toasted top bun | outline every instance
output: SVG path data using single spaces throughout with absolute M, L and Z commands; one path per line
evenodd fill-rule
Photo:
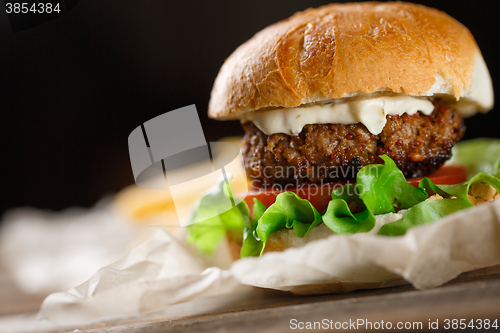
M 493 93 L 491 79 L 479 49 L 469 30 L 457 21 L 443 12 L 420 5 L 398 2 L 385 3 L 369 2 L 364 3 L 332 4 L 298 13 L 289 18 L 267 27 L 236 49 L 223 65 L 215 81 L 209 105 L 209 117 L 227 119 L 239 119 L 243 113 L 261 109 L 299 106 L 305 104 L 330 101 L 343 98 L 372 96 L 372 94 L 401 93 L 412 96 L 437 96 L 455 101 L 461 100 L 469 104 L 465 117 L 479 111 L 486 112 L 493 107 Z

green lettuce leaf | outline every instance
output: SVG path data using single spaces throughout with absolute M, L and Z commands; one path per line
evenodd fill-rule
M 479 173 L 470 180 L 459 184 L 451 185 L 436 185 L 427 177 L 423 178 L 419 184 L 419 187 L 424 188 L 429 192 L 436 193 L 446 198 L 456 197 L 460 201 L 468 208 L 474 205 L 469 201 L 468 196 L 469 190 L 471 186 L 477 183 L 484 183 L 493 186 L 496 190 L 500 192 L 499 190 L 500 180 L 495 176 L 490 175 L 483 173 Z
M 360 198 L 368 209 L 375 215 L 384 214 L 407 208 L 412 206 L 428 198 L 427 193 L 422 189 L 414 187 L 407 182 L 403 174 L 396 165 L 392 159 L 385 155 L 380 156 L 384 161 L 385 165 L 367 165 L 358 172 L 356 184 L 361 187 L 360 192 Z
M 424 188 L 428 193 L 436 193 L 446 198 L 442 200 L 435 200 L 422 202 L 410 208 L 401 220 L 385 225 L 380 230 L 379 234 L 391 236 L 403 235 L 408 229 L 415 226 L 433 222 L 453 212 L 474 206 L 468 198 L 469 189 L 472 185 L 478 183 L 483 183 L 491 185 L 500 193 L 500 181 L 498 178 L 500 175 L 500 139 L 478 138 L 480 139 L 469 140 L 457 143 L 453 150 L 453 156 L 449 163 L 464 165 L 468 167 L 468 175 L 469 181 L 460 184 L 450 185 L 437 185 L 427 178 L 423 178 L 419 185 L 420 188 Z
M 333 231 L 338 234 L 349 234 L 361 232 L 368 232 L 375 226 L 375 217 L 368 209 L 364 209 L 361 213 L 354 214 L 351 212 L 346 201 L 341 199 L 334 199 L 329 202 L 328 208 L 323 216 L 323 222 Z
M 254 219 L 252 222 L 249 217 L 246 223 L 243 236 L 243 243 L 240 255 L 242 258 L 250 256 L 259 256 L 263 249 L 263 243 L 258 237 L 256 232 L 257 222 L 262 216 L 267 208 L 263 203 L 258 200 L 259 199 L 254 198 L 254 204 L 253 209 Z M 246 209 L 246 213 L 248 217 L 248 206 L 245 205 Z
M 379 232 L 379 235 L 394 236 L 404 235 L 409 228 L 433 222 L 445 216 L 462 209 L 468 208 L 473 206 L 468 197 L 469 190 L 471 186 L 477 183 L 482 183 L 491 185 L 500 193 L 500 179 L 494 176 L 483 173 L 479 173 L 469 181 L 460 184 L 452 185 L 436 185 L 431 180 L 426 177 L 419 183 L 419 187 L 424 188 L 429 192 L 437 193 L 446 199 L 425 201 L 415 205 L 408 210 L 404 216 L 403 219 L 384 225 Z
M 187 226 L 187 241 L 195 246 L 199 252 L 206 254 L 212 254 L 225 236 L 227 231 L 237 235 L 241 235 L 243 232 L 243 228 L 244 224 L 242 216 L 243 216 L 238 208 L 243 205 L 246 206 L 245 202 L 241 202 L 241 203 L 227 211 L 219 215 L 203 221 Z
M 221 179 L 211 190 L 206 193 L 198 200 L 193 212 L 191 221 L 201 221 L 187 226 L 187 241 L 195 246 L 200 253 L 207 254 L 212 254 L 226 234 L 226 232 L 230 232 L 236 235 L 242 235 L 244 230 L 245 220 L 249 220 L 248 213 L 248 208 L 244 200 L 231 209 L 224 211 L 227 203 L 227 198 L 232 196 L 230 186 Z M 223 212 L 213 217 L 207 218 L 221 211 Z
M 456 144 L 452 151 L 452 157 L 449 162 L 453 164 L 458 164 L 467 166 L 468 168 L 469 179 L 481 172 L 492 175 L 500 176 L 500 139 L 485 138 L 476 139 L 463 141 Z
M 267 208 L 259 201 L 255 199 L 253 209 L 254 219 L 250 219 L 248 206 L 243 201 L 235 207 L 215 217 L 188 226 L 188 241 L 196 246 L 200 252 L 212 254 L 227 232 L 243 235 L 241 257 L 261 255 L 267 241 L 273 232 L 284 228 L 293 229 L 297 237 L 304 237 L 316 226 L 322 222 L 337 234 L 350 234 L 369 231 L 375 226 L 375 215 L 391 213 L 404 209 L 408 209 L 402 220 L 382 226 L 379 235 L 394 236 L 403 235 L 409 228 L 433 222 L 446 215 L 472 206 L 467 195 L 471 186 L 476 183 L 484 183 L 492 185 L 500 193 L 500 140 L 486 139 L 478 139 L 456 145 L 454 161 L 468 166 L 473 170 L 484 170 L 488 172 L 476 174 L 470 181 L 455 185 L 436 185 L 427 178 L 423 178 L 417 189 L 409 184 L 394 162 L 387 156 L 380 156 L 384 161 L 384 165 L 371 165 L 361 168 L 357 175 L 356 184 L 351 183 L 332 191 L 332 199 L 324 213 L 320 214 L 308 200 L 303 199 L 291 192 L 285 192 L 278 195 L 274 204 Z M 232 196 L 230 190 L 222 182 L 214 189 L 200 199 L 195 212 L 196 218 L 200 219 L 204 216 L 212 216 L 214 211 L 220 210 L 218 203 L 222 197 Z M 430 193 L 437 193 L 446 198 L 441 200 L 425 201 Z M 356 207 L 355 212 L 351 211 L 352 207 Z
M 461 201 L 454 199 L 442 199 L 440 200 L 423 201 L 408 210 L 401 220 L 400 220 L 384 225 L 379 232 L 378 235 L 395 236 L 404 235 L 409 228 L 433 222 L 442 217 L 467 207 Z
M 357 173 L 356 184 L 349 184 L 342 188 L 337 189 L 332 192 L 332 198 L 325 213 L 322 218 L 324 223 L 333 231 L 339 234 L 347 234 L 370 231 L 375 225 L 375 215 L 390 213 L 402 209 L 406 209 L 428 198 L 428 195 L 424 188 L 415 188 L 407 182 L 403 174 L 397 167 L 393 160 L 385 155 L 380 156 L 386 164 L 382 165 L 377 164 L 365 166 Z M 355 200 L 357 204 L 362 210 L 360 213 L 354 214 L 350 211 L 348 204 Z M 359 193 L 358 197 L 351 193 Z M 345 192 L 349 193 L 347 196 Z
M 308 200 L 300 198 L 298 195 L 292 192 L 283 192 L 276 197 L 276 202 L 267 208 L 258 221 L 256 231 L 259 238 L 263 243 L 262 251 L 266 242 L 272 233 L 283 228 L 293 229 L 297 237 L 304 237 L 313 228 L 317 225 L 322 222 L 321 215 L 312 205 Z

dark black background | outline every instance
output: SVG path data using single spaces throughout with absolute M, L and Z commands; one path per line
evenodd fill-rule
M 128 152 L 127 139 L 130 132 L 142 123 L 165 112 L 194 103 L 199 111 L 207 141 L 213 141 L 223 136 L 243 134 L 238 122 L 219 122 L 207 119 L 206 113 L 211 87 L 223 60 L 240 44 L 264 27 L 308 7 L 316 7 L 329 1 L 241 1 L 81 0 L 75 8 L 56 20 L 13 34 L 0 1 L 0 97 L 2 148 L 1 212 L 10 207 L 29 205 L 59 210 L 72 205 L 90 206 L 103 196 L 118 191 L 133 181 Z M 498 62 L 500 20 L 497 12 L 484 1 L 418 1 L 445 11 L 468 27 L 476 38 L 492 75 L 494 86 L 498 87 L 500 76 Z M 493 111 L 486 115 L 479 115 L 467 120 L 468 130 L 465 139 L 481 136 L 500 137 L 497 112 Z

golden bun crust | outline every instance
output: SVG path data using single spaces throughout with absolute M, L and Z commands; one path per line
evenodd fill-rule
M 209 105 L 209 117 L 226 119 L 237 118 L 244 112 L 270 107 L 294 107 L 304 104 L 380 92 L 387 93 L 402 93 L 413 96 L 427 96 L 442 93 L 458 99 L 471 88 L 476 57 L 481 55 L 478 47 L 469 30 L 457 21 L 441 11 L 412 3 L 396 2 L 383 3 L 369 2 L 363 3 L 332 4 L 298 13 L 266 28 L 236 49 L 223 65 L 215 81 Z M 438 77 L 445 80 L 436 88 Z

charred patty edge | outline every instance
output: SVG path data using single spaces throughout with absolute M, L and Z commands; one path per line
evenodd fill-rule
M 388 116 L 386 125 L 380 134 L 374 135 L 362 124 L 343 125 L 339 124 L 318 124 L 306 125 L 301 132 L 295 136 L 279 133 L 267 136 L 251 122 L 241 123 L 246 132 L 243 141 L 243 158 L 247 175 L 257 187 L 265 187 L 275 184 L 294 184 L 298 187 L 304 185 L 314 183 L 325 183 L 355 179 L 358 170 L 363 166 L 383 162 L 378 156 L 384 154 L 390 156 L 407 178 L 414 177 L 428 176 L 441 167 L 451 156 L 451 149 L 458 140 L 462 138 L 465 131 L 463 120 L 457 111 L 440 101 L 434 101 L 435 110 L 428 116 L 418 112 L 413 115 Z

